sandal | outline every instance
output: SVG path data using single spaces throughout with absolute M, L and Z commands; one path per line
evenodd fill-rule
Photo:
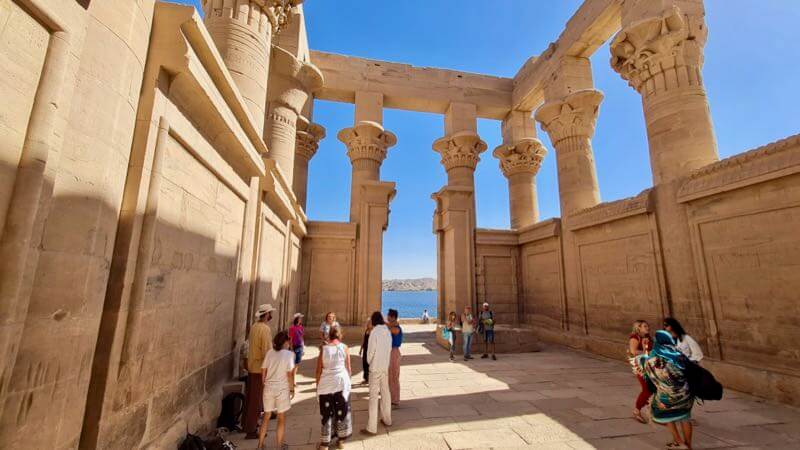
M 640 410 L 634 410 L 633 414 L 633 418 L 639 422 L 643 424 L 647 424 L 648 423 L 647 419 L 643 416 Z
M 671 442 L 666 444 L 666 449 L 669 450 L 686 450 L 690 449 L 686 445 L 675 442 Z

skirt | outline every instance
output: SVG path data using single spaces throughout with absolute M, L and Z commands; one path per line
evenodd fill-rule
M 337 437 L 340 441 L 346 439 L 352 435 L 352 419 L 349 401 L 344 395 L 342 391 L 332 394 L 324 394 L 319 396 L 319 402 L 321 418 L 321 432 L 320 443 L 326 446 L 331 443 L 332 437 Z

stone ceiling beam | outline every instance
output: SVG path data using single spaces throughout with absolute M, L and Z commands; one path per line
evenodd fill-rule
M 566 57 L 588 58 L 620 29 L 621 25 L 620 17 L 622 0 L 586 0 L 568 22 L 564 30 L 556 42 L 551 44 L 543 54 L 526 62 L 514 78 L 512 105 L 514 110 L 532 111 L 544 102 L 543 88 L 554 72 L 560 70 L 560 61 Z
M 478 117 L 503 120 L 511 109 L 513 79 L 436 68 L 418 67 L 405 64 L 360 58 L 317 51 L 311 51 L 311 60 L 322 72 L 325 79 L 325 86 L 314 95 L 316 99 L 354 103 L 356 92 L 370 92 L 383 94 L 385 107 L 406 110 L 444 114 L 452 102 L 475 104 Z

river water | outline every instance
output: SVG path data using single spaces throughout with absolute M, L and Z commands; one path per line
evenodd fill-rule
M 391 308 L 398 310 L 400 318 L 420 318 L 424 310 L 427 309 L 430 317 L 437 318 L 437 291 L 382 291 L 383 312 L 385 313 Z

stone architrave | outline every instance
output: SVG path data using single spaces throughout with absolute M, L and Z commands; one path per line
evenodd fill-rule
M 323 78 L 321 72 L 312 64 L 301 60 L 282 48 L 273 46 L 271 64 L 271 71 L 268 95 L 268 109 L 265 128 L 265 140 L 269 151 L 265 157 L 276 162 L 279 169 L 283 174 L 289 186 L 293 186 L 294 161 L 296 152 L 297 124 L 303 109 L 310 96 L 323 85 Z
M 536 120 L 540 122 L 544 130 L 548 133 L 556 151 L 559 191 L 562 216 L 566 217 L 577 210 L 593 206 L 601 202 L 591 141 L 593 136 L 603 94 L 597 90 L 587 89 L 574 92 L 559 100 L 546 103 L 536 113 Z
M 310 123 L 301 116 L 298 121 L 298 127 L 296 137 L 296 147 L 294 167 L 293 190 L 300 206 L 305 210 L 307 205 L 308 167 L 310 161 L 316 153 L 318 149 L 320 141 L 325 138 L 326 134 L 325 128 L 315 123 Z
M 291 18 L 290 12 L 292 8 L 302 3 L 304 0 L 203 0 L 204 22 L 221 55 L 249 110 L 257 130 L 262 133 L 264 124 L 263 120 L 267 98 L 267 82 L 270 70 L 269 63 L 273 36 L 278 34 Z
M 539 218 L 535 179 L 547 152 L 540 140 L 535 138 L 524 138 L 513 144 L 504 144 L 496 148 L 493 152 L 493 156 L 499 160 L 500 167 L 509 184 L 509 201 L 511 229 L 518 229 L 537 223 Z
M 398 143 L 395 134 L 385 130 L 378 122 L 364 120 L 357 123 L 352 127 L 343 129 L 338 133 L 337 138 L 345 144 L 352 167 L 350 216 L 352 221 L 358 221 L 360 214 L 359 210 L 360 204 L 359 196 L 360 192 L 359 185 L 367 181 L 380 181 L 380 168 L 388 153 L 388 149 Z
M 710 302 L 703 302 L 690 240 L 690 227 L 685 206 L 676 200 L 680 186 L 689 174 L 718 160 L 717 145 L 707 97 L 702 78 L 703 50 L 707 37 L 702 0 L 681 2 L 684 10 L 672 3 L 659 12 L 647 4 L 633 3 L 622 8 L 623 28 L 611 42 L 611 67 L 641 95 L 647 132 L 658 228 L 662 241 L 670 243 L 664 249 L 663 260 L 669 292 L 669 313 L 680 317 L 686 326 L 695 329 L 697 341 L 707 345 L 705 350 L 713 357 L 719 357 L 720 353 L 713 308 Z

